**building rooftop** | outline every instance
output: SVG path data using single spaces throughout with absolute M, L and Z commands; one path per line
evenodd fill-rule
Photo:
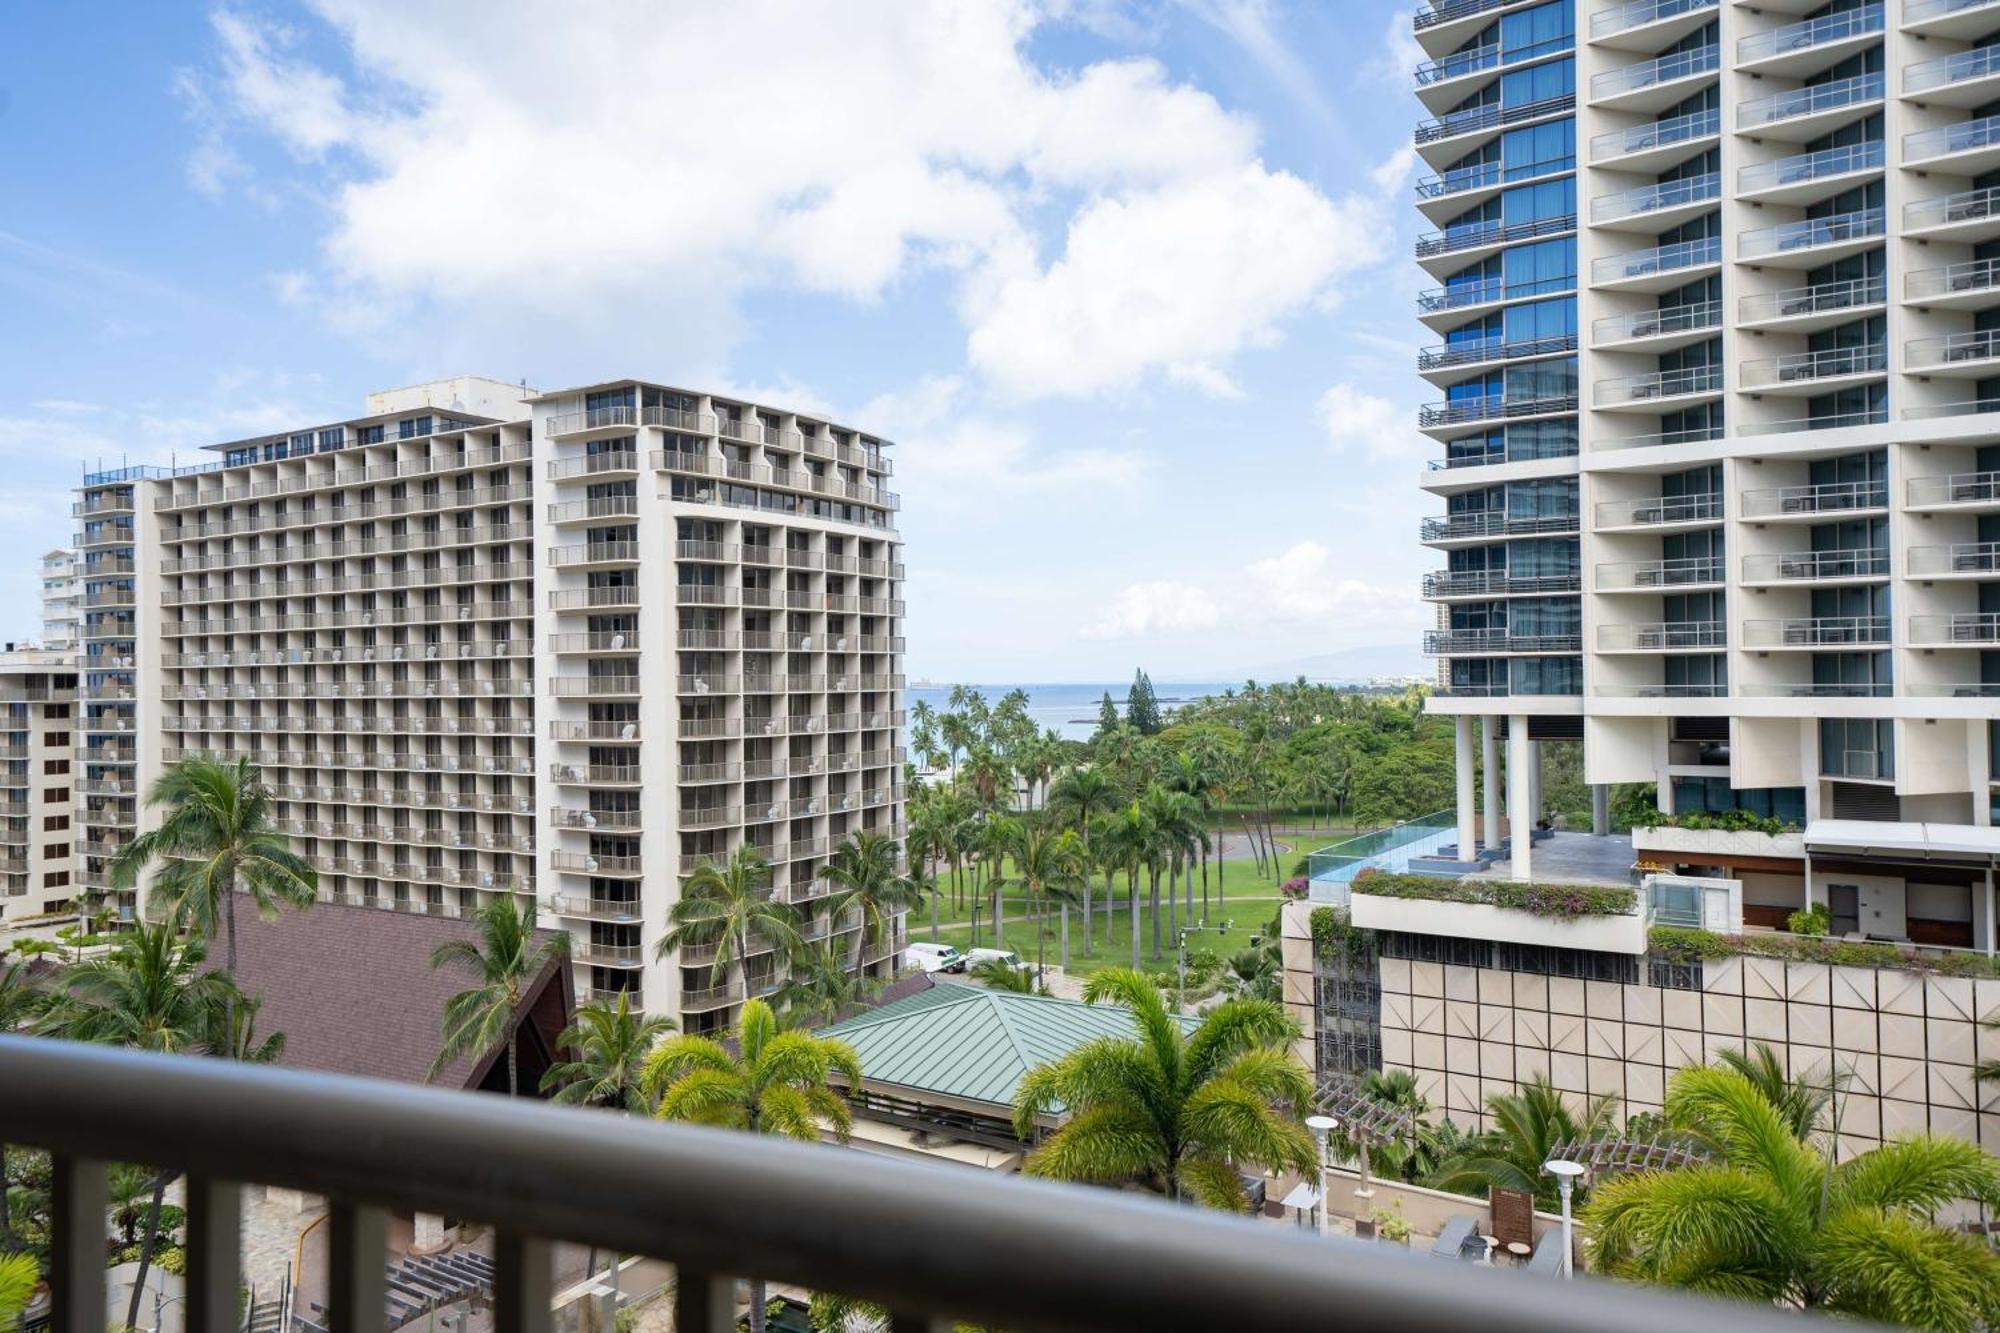
M 1030 1069 L 1061 1058 L 1090 1041 L 1102 1038 L 1133 1038 L 1137 1031 L 1128 1011 L 1120 1007 L 986 989 L 942 980 L 933 987 L 820 1030 L 822 1035 L 843 1039 L 856 1050 L 869 1083 L 998 1108 L 1011 1108 L 1016 1087 Z M 1191 1032 L 1197 1020 L 1181 1020 Z

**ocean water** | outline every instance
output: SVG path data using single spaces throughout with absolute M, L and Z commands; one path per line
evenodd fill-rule
M 1116 683 L 976 684 L 990 707 L 1012 690 L 1021 689 L 1029 695 L 1028 711 L 1039 729 L 1056 731 L 1066 739 L 1086 740 L 1094 733 L 1101 698 L 1107 690 L 1121 713 L 1131 684 L 1129 680 Z M 1154 691 L 1164 713 L 1177 703 L 1210 696 L 1235 686 L 1228 683 L 1194 683 L 1154 681 Z M 922 699 L 940 714 L 948 710 L 951 684 L 912 687 L 906 691 L 906 707 Z

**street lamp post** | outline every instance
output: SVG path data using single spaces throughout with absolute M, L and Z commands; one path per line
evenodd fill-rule
M 1305 1124 L 1313 1132 L 1318 1145 L 1318 1179 L 1317 1232 L 1324 1237 L 1328 1229 L 1328 1206 L 1329 1137 L 1340 1125 L 1334 1117 L 1319 1114 L 1307 1117 Z
M 1562 1273 L 1566 1279 L 1573 1278 L 1573 1256 L 1574 1252 L 1572 1208 L 1572 1198 L 1574 1183 L 1587 1169 L 1577 1162 L 1564 1159 L 1554 1159 L 1544 1163 L 1543 1169 L 1558 1178 L 1561 1203 L 1562 1227 Z

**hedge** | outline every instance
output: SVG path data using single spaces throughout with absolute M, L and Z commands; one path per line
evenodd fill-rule
M 1860 942 L 1778 934 L 1729 935 L 1692 928 L 1656 926 L 1649 931 L 1649 953 L 1668 962 L 1682 963 L 1735 956 L 1749 956 L 1857 967 L 1882 968 L 1950 976 L 2000 976 L 2000 961 L 1972 953 L 1930 954 L 1884 942 Z
M 1636 910 L 1636 893 L 1632 888 L 1611 886 L 1520 883 L 1392 873 L 1368 870 L 1355 878 L 1353 891 L 1370 896 L 1488 905 L 1566 920 L 1589 916 L 1626 915 Z

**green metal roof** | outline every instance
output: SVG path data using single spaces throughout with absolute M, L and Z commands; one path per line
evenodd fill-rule
M 929 989 L 820 1030 L 820 1034 L 844 1040 L 856 1050 L 868 1080 L 1008 1109 L 1018 1083 L 1031 1068 L 1056 1060 L 1090 1041 L 1104 1037 L 1133 1038 L 1137 1030 L 1129 1012 L 1121 1007 L 1005 992 L 941 981 Z M 1183 1025 L 1192 1032 L 1197 1020 L 1182 1018 Z

